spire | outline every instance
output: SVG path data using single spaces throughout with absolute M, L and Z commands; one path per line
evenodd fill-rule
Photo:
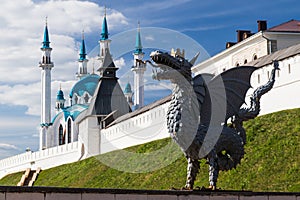
M 64 94 L 61 88 L 61 86 L 60 84 L 60 88 L 57 93 L 57 97 L 56 100 L 66 100 L 64 98 Z
M 64 99 L 64 94 L 61 88 L 61 84 L 60 83 L 60 87 L 57 93 L 56 102 L 56 107 L 55 105 L 56 110 L 56 114 L 58 114 L 59 111 L 64 108 L 65 98 Z
M 80 60 L 81 61 L 86 60 L 86 54 L 87 56 L 86 51 L 84 37 L 84 31 L 82 31 L 82 41 L 79 55 L 80 55 L 79 61 Z
M 134 53 L 137 54 L 143 53 L 142 50 L 141 36 L 140 33 L 140 22 L 138 22 L 138 28 L 136 36 L 136 40 L 135 49 Z
M 109 32 L 108 34 L 108 29 L 106 17 L 106 8 L 105 6 L 104 10 L 105 8 L 104 13 L 105 11 L 102 25 L 101 39 L 99 40 L 107 40 L 108 38 Z
M 132 93 L 131 84 L 129 82 L 125 85 L 124 94 L 127 94 Z
M 45 24 L 44 35 L 44 39 L 42 43 L 43 44 L 42 48 L 50 48 L 50 44 L 48 31 L 47 24 L 47 16 L 46 18 Z

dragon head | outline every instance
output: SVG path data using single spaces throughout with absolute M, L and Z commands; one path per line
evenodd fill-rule
M 176 56 L 174 57 L 167 53 L 162 52 L 157 50 L 158 51 L 155 51 L 151 52 L 150 56 L 152 60 L 157 65 L 151 65 L 157 69 L 153 71 L 153 76 L 152 74 L 153 79 L 160 80 L 170 80 L 173 82 L 177 82 L 183 77 L 189 81 L 192 79 L 191 67 L 193 66 L 192 63 L 191 63 L 182 57 L 180 56 Z

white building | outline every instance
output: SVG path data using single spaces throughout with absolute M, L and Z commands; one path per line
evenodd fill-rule
M 258 33 L 251 33 L 250 31 L 240 30 L 237 31 L 237 42 L 227 42 L 225 50 L 193 67 L 192 69 L 195 74 L 206 73 L 218 74 L 233 67 L 236 67 L 244 65 L 252 65 L 260 68 L 253 73 L 252 78 L 252 84 L 253 88 L 257 88 L 260 85 L 267 82 L 273 67 L 272 64 L 272 60 L 278 60 L 280 69 L 277 73 L 275 84 L 273 88 L 268 94 L 263 96 L 261 100 L 261 114 L 265 114 L 281 110 L 300 107 L 300 102 L 296 99 L 300 99 L 300 93 L 297 92 L 300 85 L 300 65 L 299 61 L 300 51 L 299 47 L 300 41 L 300 21 L 292 20 L 273 27 L 268 29 L 267 26 L 267 22 L 259 20 L 258 23 Z

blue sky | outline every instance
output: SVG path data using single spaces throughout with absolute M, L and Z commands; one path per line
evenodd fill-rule
M 28 147 L 36 151 L 38 147 L 38 134 L 40 119 L 40 70 L 37 65 L 41 57 L 40 48 L 46 15 L 48 20 L 52 51 L 52 59 L 55 65 L 52 72 L 52 93 L 53 99 L 60 83 L 66 95 L 75 81 L 75 75 L 77 68 L 78 51 L 81 37 L 81 31 L 85 29 L 86 46 L 90 56 L 97 54 L 100 31 L 104 10 L 104 4 L 107 8 L 107 17 L 110 35 L 112 39 L 112 53 L 120 72 L 122 86 L 132 75 L 129 70 L 132 64 L 131 57 L 131 51 L 134 47 L 135 33 L 138 21 L 141 21 L 143 43 L 145 47 L 169 49 L 170 45 L 160 46 L 163 40 L 153 33 L 163 30 L 169 35 L 168 40 L 175 43 L 173 47 L 185 48 L 189 59 L 197 50 L 199 46 L 203 51 L 201 59 L 217 53 L 223 50 L 227 41 L 236 41 L 236 29 L 246 29 L 256 33 L 257 27 L 256 20 L 268 20 L 268 28 L 293 19 L 300 19 L 299 12 L 300 4 L 299 0 L 285 0 L 263 1 L 253 0 L 249 2 L 233 0 L 224 1 L 220 0 L 201 1 L 195 0 L 163 0 L 141 1 L 131 0 L 77 1 L 73 0 L 65 1 L 57 1 L 19 0 L 13 1 L 5 0 L 1 2 L 0 25 L 0 159 L 23 152 Z M 168 89 L 171 85 L 164 83 L 152 87 L 152 83 L 147 73 L 148 89 L 155 90 L 159 87 L 160 91 Z M 91 60 L 88 68 L 92 68 Z M 128 47 L 121 51 L 124 45 Z

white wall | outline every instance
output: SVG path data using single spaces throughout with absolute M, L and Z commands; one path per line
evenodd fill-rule
M 300 94 L 299 90 L 300 86 L 300 54 L 295 56 L 291 57 L 281 61 L 279 61 L 279 65 L 280 71 L 276 71 L 275 83 L 273 89 L 266 94 L 262 96 L 261 101 L 261 110 L 260 115 L 265 114 L 293 108 L 300 108 Z M 249 91 L 249 95 L 255 89 L 261 85 L 265 84 L 268 80 L 268 74 L 271 74 L 273 67 L 273 63 L 255 71 L 252 76 L 251 82 L 253 89 Z M 261 79 L 259 84 L 258 79 Z M 260 76 L 260 78 L 257 77 Z
M 39 167 L 43 170 L 58 166 L 63 164 L 75 162 L 80 159 L 82 154 L 81 149 L 81 143 L 77 142 L 73 142 L 75 143 L 71 143 L 35 152 L 28 152 L 11 157 L 1 160 L 0 161 L 0 178 L 1 178 L 8 174 L 12 173 L 26 170 L 26 168 L 31 168 L 33 171 Z
M 78 141 L 80 141 L 84 146 L 84 158 L 100 154 L 100 131 L 103 132 L 100 130 L 100 126 L 98 124 L 97 117 L 93 116 L 88 116 L 80 121 L 79 124 L 79 132 Z
M 101 130 L 101 139 L 100 150 L 101 154 L 120 149 L 122 149 L 140 144 L 142 144 L 156 140 L 165 138 L 169 137 L 166 120 L 166 115 L 169 102 L 168 102 L 161 105 L 132 118 L 123 121 L 117 124 L 103 130 Z

